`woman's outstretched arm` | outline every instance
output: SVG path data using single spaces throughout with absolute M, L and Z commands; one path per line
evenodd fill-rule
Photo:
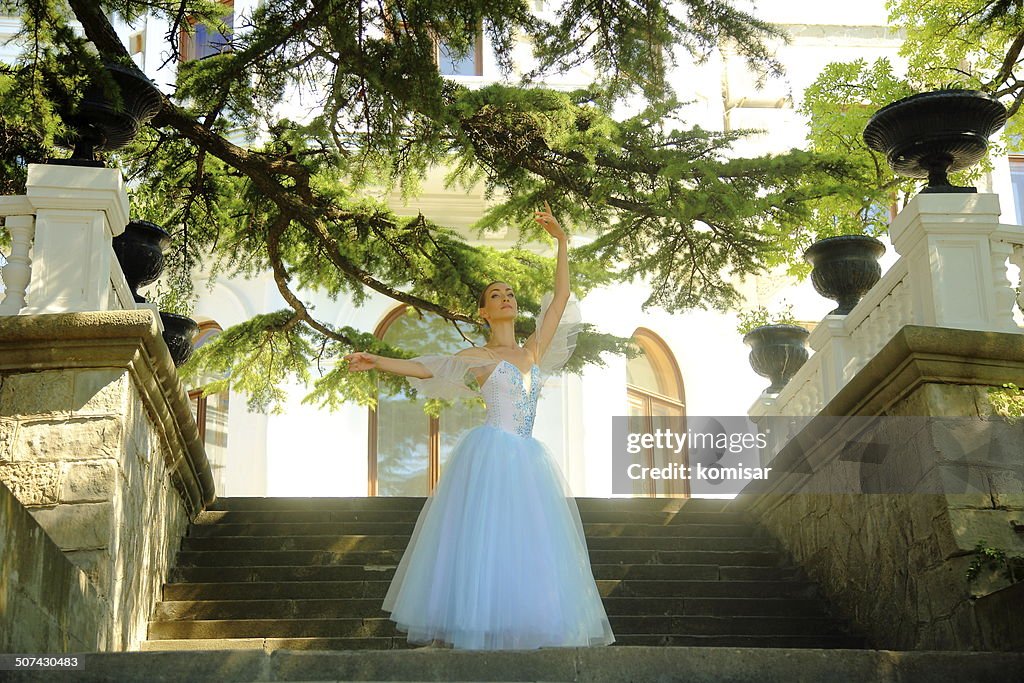
M 553 215 L 549 204 L 545 201 L 545 210 L 535 212 L 535 220 L 557 240 L 557 256 L 553 296 L 541 326 L 527 342 L 527 346 L 531 346 L 537 360 L 543 357 L 554 336 L 566 307 L 570 294 L 568 260 L 568 238 L 557 220 Z
M 355 372 L 366 371 L 374 369 L 394 374 L 422 379 L 428 379 L 434 376 L 424 365 L 417 361 L 391 358 L 365 352 L 356 352 L 347 355 L 343 358 L 348 362 L 350 371 Z

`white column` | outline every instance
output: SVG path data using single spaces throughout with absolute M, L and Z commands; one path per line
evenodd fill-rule
M 1012 316 L 1012 297 L 1007 296 L 1010 286 L 1005 267 L 999 267 L 1007 255 L 992 249 L 992 235 L 1000 229 L 998 197 L 993 194 L 955 193 L 917 194 L 890 225 L 890 233 L 896 251 L 907 260 L 914 318 L 919 324 L 966 329 L 997 331 L 1018 331 Z
M 123 232 L 128 220 L 128 200 L 120 170 L 115 169 L 56 165 L 31 164 L 28 172 L 27 197 L 36 209 L 36 224 L 33 263 L 34 276 L 29 287 L 27 313 L 46 313 L 107 310 L 110 306 L 112 252 L 111 239 Z
M 34 228 L 34 217 L 30 215 L 21 215 L 17 216 L 5 216 L 5 226 L 10 236 L 12 249 L 2 273 L 5 290 L 5 295 L 0 304 L 0 315 L 17 315 L 26 304 L 26 291 L 31 278 L 31 259 L 29 255 L 33 240 Z

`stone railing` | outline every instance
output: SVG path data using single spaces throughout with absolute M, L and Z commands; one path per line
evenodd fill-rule
M 0 295 L 0 315 L 23 315 L 85 311 L 133 310 L 137 307 L 111 246 L 112 238 L 122 233 L 129 219 L 128 200 L 120 170 L 115 169 L 74 166 L 31 164 L 29 168 L 26 195 L 0 198 L 0 214 L 11 239 L 11 252 L 1 272 L 4 290 Z
M 847 316 L 826 316 L 810 335 L 809 343 L 814 353 L 777 396 L 761 396 L 748 412 L 753 419 L 777 416 L 814 417 L 906 324 L 998 332 L 1022 332 L 1014 317 L 1015 306 L 1020 306 L 1024 297 L 1019 295 L 1021 268 L 1024 264 L 1024 227 L 999 223 L 998 197 L 991 194 L 920 194 L 912 200 L 890 225 L 890 235 L 900 258 Z M 1011 276 L 1010 263 L 1019 271 Z

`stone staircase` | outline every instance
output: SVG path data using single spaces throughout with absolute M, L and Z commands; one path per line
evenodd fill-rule
M 424 498 L 333 498 L 327 499 L 221 498 L 191 526 L 152 619 L 143 651 L 252 649 L 338 651 L 410 648 L 379 607 L 423 504 Z M 664 499 L 605 499 L 577 498 L 584 524 L 592 566 L 619 646 L 711 646 L 773 648 L 862 648 L 863 642 L 830 613 L 814 587 L 744 512 L 731 509 L 727 501 Z

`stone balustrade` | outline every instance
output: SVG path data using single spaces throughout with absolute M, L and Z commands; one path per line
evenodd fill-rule
M 810 335 L 809 343 L 814 353 L 777 396 L 761 396 L 748 412 L 755 422 L 762 418 L 781 416 L 808 417 L 816 415 L 907 324 L 995 332 L 1023 332 L 1015 317 L 1015 308 L 1023 304 L 1019 278 L 1024 264 L 1024 227 L 999 223 L 999 200 L 994 194 L 918 194 L 890 225 L 890 235 L 900 258 L 847 316 L 826 316 Z M 776 435 L 772 454 L 784 444 L 788 435 Z

